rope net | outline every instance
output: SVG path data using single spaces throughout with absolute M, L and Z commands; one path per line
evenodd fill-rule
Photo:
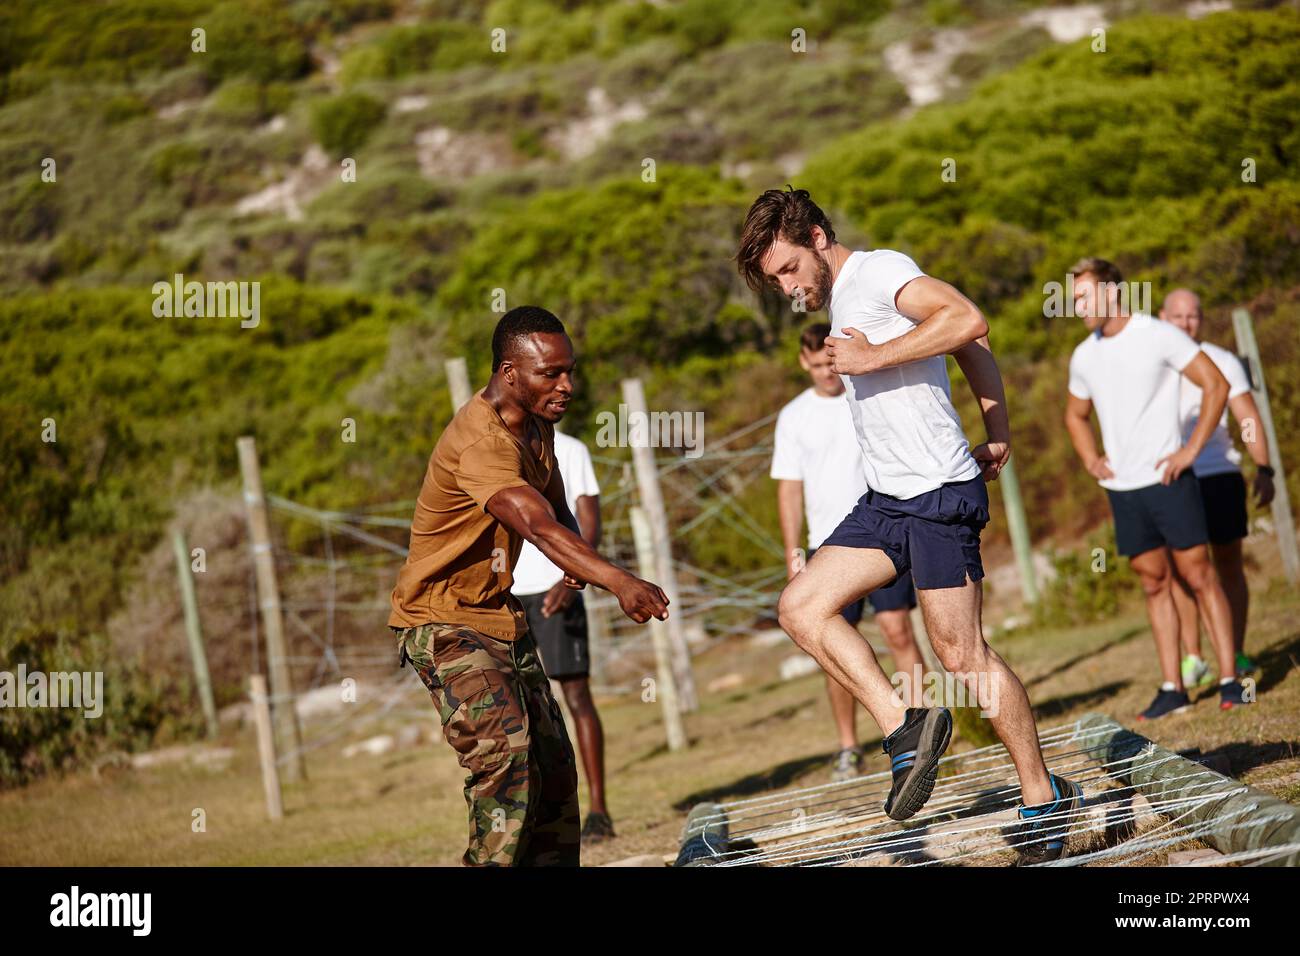
M 919 814 L 902 824 L 885 816 L 882 807 L 892 781 L 888 770 L 840 782 L 788 790 L 721 804 L 719 813 L 694 817 L 700 827 L 725 821 L 730 829 L 726 845 L 712 848 L 713 866 L 992 866 L 1013 864 L 1019 855 L 1012 845 L 1025 842 L 1016 829 L 1020 793 L 1015 769 L 1005 748 L 999 744 L 943 757 L 931 799 Z M 1206 818 L 1196 812 L 1228 796 L 1249 791 L 1245 785 L 1200 767 L 1164 778 L 1165 784 L 1176 783 L 1177 797 L 1150 799 L 1124 780 L 1132 755 L 1106 762 L 1099 749 L 1100 740 L 1112 730 L 1083 729 L 1078 722 L 1042 731 L 1039 738 L 1049 771 L 1081 785 L 1085 797 L 1078 810 L 1057 819 L 1068 823 L 1068 856 L 1044 866 L 1163 865 L 1173 849 L 1201 846 L 1197 841 L 1226 825 L 1257 826 L 1273 822 L 1268 817 L 1239 810 Z M 1222 856 L 1212 862 L 1258 865 L 1294 852 L 1294 847 L 1281 846 Z M 1172 755 L 1143 764 L 1148 770 L 1167 762 L 1183 765 L 1183 758 Z

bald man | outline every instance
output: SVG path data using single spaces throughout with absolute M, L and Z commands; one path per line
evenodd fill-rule
M 1179 288 L 1168 294 L 1158 315 L 1193 338 L 1230 383 L 1229 402 L 1210 440 L 1193 465 L 1205 509 L 1214 562 L 1231 607 L 1236 671 L 1238 677 L 1255 669 L 1243 649 L 1249 609 L 1249 589 L 1244 570 L 1242 542 L 1248 532 L 1247 488 L 1240 467 L 1243 457 L 1234 444 L 1228 425 L 1229 411 L 1240 425 L 1243 443 L 1256 466 L 1253 490 L 1257 507 L 1268 507 L 1275 494 L 1269 448 L 1245 369 L 1237 356 L 1230 351 L 1199 339 L 1204 325 L 1200 299 L 1193 291 Z M 1194 596 L 1180 575 L 1172 592 L 1179 617 L 1183 680 L 1189 686 L 1210 682 L 1209 667 L 1201 657 L 1200 618 Z M 1202 390 L 1184 377 L 1181 388 L 1180 420 L 1185 441 L 1198 425 Z

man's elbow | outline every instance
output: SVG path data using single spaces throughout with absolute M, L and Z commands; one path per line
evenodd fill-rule
M 963 318 L 965 331 L 964 344 L 971 343 L 983 338 L 989 334 L 990 329 L 987 321 L 978 307 L 972 305 L 967 309 Z

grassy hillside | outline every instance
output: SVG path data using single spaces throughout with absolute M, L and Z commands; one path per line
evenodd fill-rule
M 802 383 L 792 346 L 805 317 L 743 289 L 729 260 L 745 207 L 759 189 L 792 181 L 814 189 L 851 245 L 901 247 L 986 308 L 1007 380 L 1033 534 L 1069 549 L 1105 515 L 1105 500 L 1076 466 L 1060 425 L 1064 358 L 1080 334 L 1074 320 L 1042 318 L 1042 288 L 1082 253 L 1106 255 L 1160 293 L 1178 283 L 1203 292 L 1213 339 L 1230 343 L 1229 308 L 1254 308 L 1288 460 L 1300 464 L 1299 85 L 1293 67 L 1300 26 L 1294 5 L 1187 20 L 1179 3 L 1108 3 L 1107 52 L 1053 41 L 1028 2 L 891 4 L 887 2 L 492 2 L 126 0 L 110 4 L 17 0 L 0 10 L 0 429 L 7 452 L 0 464 L 0 662 L 118 668 L 110 720 L 74 731 L 49 714 L 5 712 L 0 779 L 12 782 L 74 760 L 110 740 L 130 746 L 189 729 L 184 678 L 108 641 L 109 625 L 147 575 L 144 557 L 197 493 L 235 489 L 234 437 L 257 434 L 268 488 L 308 504 L 357 506 L 410 497 L 437 429 L 449 414 L 441 360 L 466 354 L 475 381 L 485 378 L 496 289 L 510 306 L 539 300 L 569 323 L 582 359 L 583 393 L 569 414 L 570 431 L 591 438 L 595 410 L 616 404 L 618 379 L 639 373 L 655 406 L 704 410 L 713 436 L 777 410 Z M 179 273 L 188 279 L 262 281 L 262 322 L 252 330 L 231 319 L 157 319 L 150 287 Z M 889 65 L 957 43 L 940 103 L 915 108 L 913 77 Z M 685 542 L 684 557 L 725 575 L 757 560 L 739 535 L 725 530 Z M 754 486 L 742 503 L 774 530 L 771 489 Z M 973 435 L 979 421 L 960 381 L 955 387 Z M 344 418 L 356 422 L 357 442 L 339 441 Z M 505 28 L 506 52 L 492 52 L 491 30 Z M 1242 159 L 1256 160 L 1256 181 L 1241 181 Z M 806 32 L 806 53 L 790 49 L 794 29 Z M 944 159 L 956 160 L 956 182 L 940 178 Z M 56 424 L 57 442 L 41 441 L 47 418 Z

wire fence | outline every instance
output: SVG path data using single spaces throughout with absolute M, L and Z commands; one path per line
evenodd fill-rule
M 289 663 L 300 691 L 324 687 L 347 677 L 379 680 L 399 665 L 395 646 L 386 630 L 390 593 L 407 550 L 414 499 L 336 508 L 313 507 L 269 492 L 265 497 L 272 519 L 272 542 L 280 589 Z M 770 415 L 715 441 L 697 458 L 660 454 L 656 466 L 668 516 L 681 606 L 671 609 L 683 622 L 690 647 L 696 652 L 771 620 L 787 572 L 782 547 L 769 525 L 742 499 L 766 494 L 775 416 Z M 598 692 L 617 692 L 634 687 L 655 668 L 649 628 L 625 618 L 612 594 L 590 587 L 583 592 L 592 622 L 592 682 Z M 593 461 L 601 491 L 602 555 L 638 573 L 630 512 L 639 499 L 631 459 L 617 457 L 617 450 L 596 449 Z M 743 548 L 753 568 L 728 574 L 703 566 L 721 536 Z M 252 650 L 256 670 L 259 639 L 253 614 Z M 250 575 L 250 607 L 257 607 L 256 582 Z

